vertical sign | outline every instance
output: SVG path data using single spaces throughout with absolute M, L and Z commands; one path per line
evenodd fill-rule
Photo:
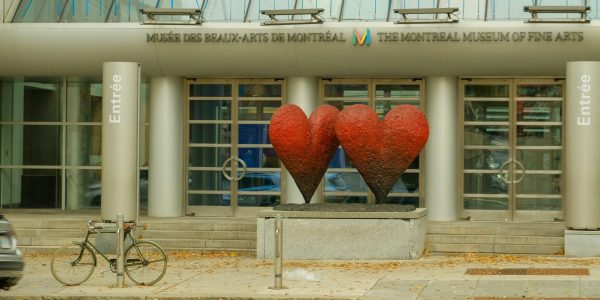
M 600 172 L 600 107 L 600 62 L 583 61 L 567 63 L 566 84 L 565 140 L 565 151 L 564 196 L 567 227 L 573 229 L 600 229 L 600 223 Z
M 114 221 L 117 214 L 124 214 L 124 221 L 136 221 L 138 216 L 138 179 L 139 175 L 138 156 L 138 118 L 139 96 L 139 64 L 134 62 L 104 62 L 103 67 L 102 131 L 102 172 L 101 219 L 107 221 Z

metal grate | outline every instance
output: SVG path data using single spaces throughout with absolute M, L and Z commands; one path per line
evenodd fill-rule
M 590 275 L 588 268 L 468 268 L 464 275 Z

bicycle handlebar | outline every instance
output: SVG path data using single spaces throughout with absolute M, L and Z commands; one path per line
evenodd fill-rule
M 146 228 L 147 230 L 147 224 L 143 223 L 137 224 L 139 223 L 127 222 L 123 226 L 126 231 L 130 231 L 136 227 L 140 227 L 145 230 Z M 96 222 L 97 223 L 101 221 L 93 220 L 88 220 L 87 222 L 88 230 L 92 231 L 102 229 L 106 228 L 102 226 L 96 226 Z

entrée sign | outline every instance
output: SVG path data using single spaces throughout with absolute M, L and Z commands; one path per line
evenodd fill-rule
M 377 32 L 375 40 L 381 43 L 434 42 L 583 42 L 585 33 L 578 31 L 563 31 L 559 32 L 545 31 L 485 32 Z M 352 40 L 352 32 L 333 32 L 329 31 L 323 32 L 297 33 L 267 33 L 263 32 L 251 33 L 178 33 L 171 31 L 167 33 L 146 33 L 146 43 L 199 43 L 222 44 L 253 43 L 338 43 Z M 355 34 L 367 32 L 367 29 L 355 29 Z

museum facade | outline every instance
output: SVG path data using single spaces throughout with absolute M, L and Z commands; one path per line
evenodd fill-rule
M 426 113 L 431 133 L 425 149 L 388 194 L 391 202 L 427 207 L 429 220 L 449 221 L 453 220 L 562 221 L 569 203 L 567 174 L 579 173 L 565 159 L 569 151 L 566 140 L 568 103 L 577 103 L 579 111 L 573 123 L 592 124 L 597 99 L 586 94 L 576 99 L 567 98 L 567 63 L 600 60 L 600 26 L 598 22 L 598 1 L 545 1 L 525 12 L 524 1 L 367 1 L 336 0 L 318 1 L 259 0 L 235 1 L 32 1 L 4 0 L 0 2 L 0 153 L 0 209 L 41 208 L 72 210 L 100 208 L 102 200 L 103 147 L 120 148 L 120 143 L 103 143 L 103 116 L 107 115 L 103 62 L 136 62 L 139 66 L 138 173 L 140 210 L 150 216 L 253 216 L 261 209 L 280 203 L 303 203 L 301 195 L 271 146 L 267 131 L 272 113 L 284 103 L 298 104 L 308 115 L 317 105 L 330 104 L 340 109 L 355 104 L 369 105 L 382 119 L 391 108 L 403 104 L 415 105 Z M 311 202 L 376 203 L 375 198 L 340 146 Z M 120 106 L 112 106 L 112 119 L 119 118 Z M 589 81 L 582 83 L 583 92 L 595 89 Z M 552 5 L 556 10 L 545 14 L 542 5 Z M 589 171 L 591 186 L 600 177 Z

